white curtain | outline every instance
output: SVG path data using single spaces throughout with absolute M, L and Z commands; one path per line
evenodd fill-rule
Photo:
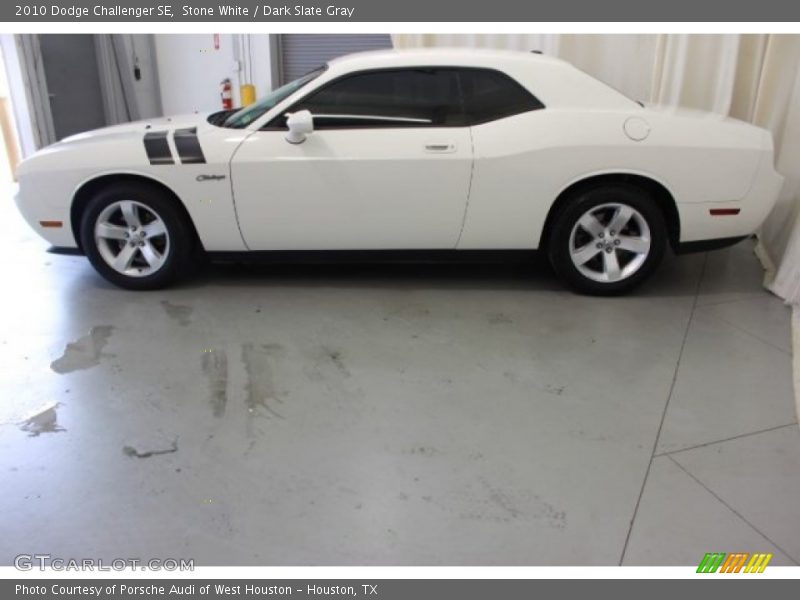
M 128 103 L 122 80 L 123 75 L 114 41 L 114 34 L 97 34 L 94 39 L 97 55 L 98 67 L 106 121 L 108 125 L 112 125 L 136 120 L 139 116 L 134 114 Z
M 37 34 L 20 34 L 13 37 L 16 55 L 19 61 L 19 70 L 24 92 L 14 99 L 21 104 L 23 99 L 30 125 L 29 132 L 33 142 L 33 148 L 37 149 L 52 143 L 56 141 L 55 131 L 49 107 L 49 100 L 42 56 Z
M 766 283 L 771 290 L 791 303 L 800 305 L 800 76 L 800 35 L 683 35 L 543 34 L 485 35 L 395 34 L 392 39 L 397 48 L 428 46 L 487 47 L 540 51 L 565 59 L 631 97 L 661 104 L 678 105 L 708 110 L 748 121 L 771 130 L 775 139 L 776 166 L 786 179 L 779 201 L 759 234 L 759 255 L 767 270 Z

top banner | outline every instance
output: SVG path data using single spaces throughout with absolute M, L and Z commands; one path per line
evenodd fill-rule
M 57 22 L 318 22 L 716 22 L 800 22 L 800 3 L 787 0 L 762 0 L 755 2 L 748 0 L 671 0 L 667 2 L 645 2 L 638 0 L 316 0 L 284 4 L 254 0 L 236 0 L 229 2 L 209 0 L 183 0 L 176 2 L 161 0 L 112 0 L 104 2 L 93 0 L 52 0 L 48 2 L 0 3 L 0 16 L 3 22 L 30 23 Z

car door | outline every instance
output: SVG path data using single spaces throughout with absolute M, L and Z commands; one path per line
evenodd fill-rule
M 245 242 L 251 250 L 396 249 L 430 249 L 455 248 L 461 229 L 469 190 L 472 161 L 471 133 L 464 120 L 457 73 L 451 69 L 394 69 L 354 73 L 335 80 L 314 91 L 285 112 L 308 110 L 314 115 L 314 131 L 299 145 L 286 141 L 285 113 L 251 135 L 237 151 L 230 166 L 237 215 Z

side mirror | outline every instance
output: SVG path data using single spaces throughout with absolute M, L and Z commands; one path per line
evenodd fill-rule
M 305 141 L 306 137 L 313 132 L 313 117 L 310 111 L 306 110 L 302 110 L 288 115 L 286 122 L 288 129 L 285 139 L 290 143 L 295 144 L 299 144 Z

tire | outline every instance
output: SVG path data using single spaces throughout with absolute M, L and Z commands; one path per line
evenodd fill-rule
M 574 194 L 561 208 L 554 219 L 547 247 L 548 257 L 558 276 L 575 291 L 591 295 L 615 295 L 629 292 L 647 279 L 661 262 L 666 248 L 667 234 L 663 214 L 653 198 L 637 187 L 623 184 L 615 184 L 586 188 Z
M 91 198 L 83 212 L 80 222 L 80 237 L 83 250 L 96 271 L 107 280 L 120 287 L 133 290 L 151 290 L 166 287 L 189 271 L 196 246 L 193 230 L 174 199 L 155 186 L 138 182 L 121 182 L 102 189 Z

